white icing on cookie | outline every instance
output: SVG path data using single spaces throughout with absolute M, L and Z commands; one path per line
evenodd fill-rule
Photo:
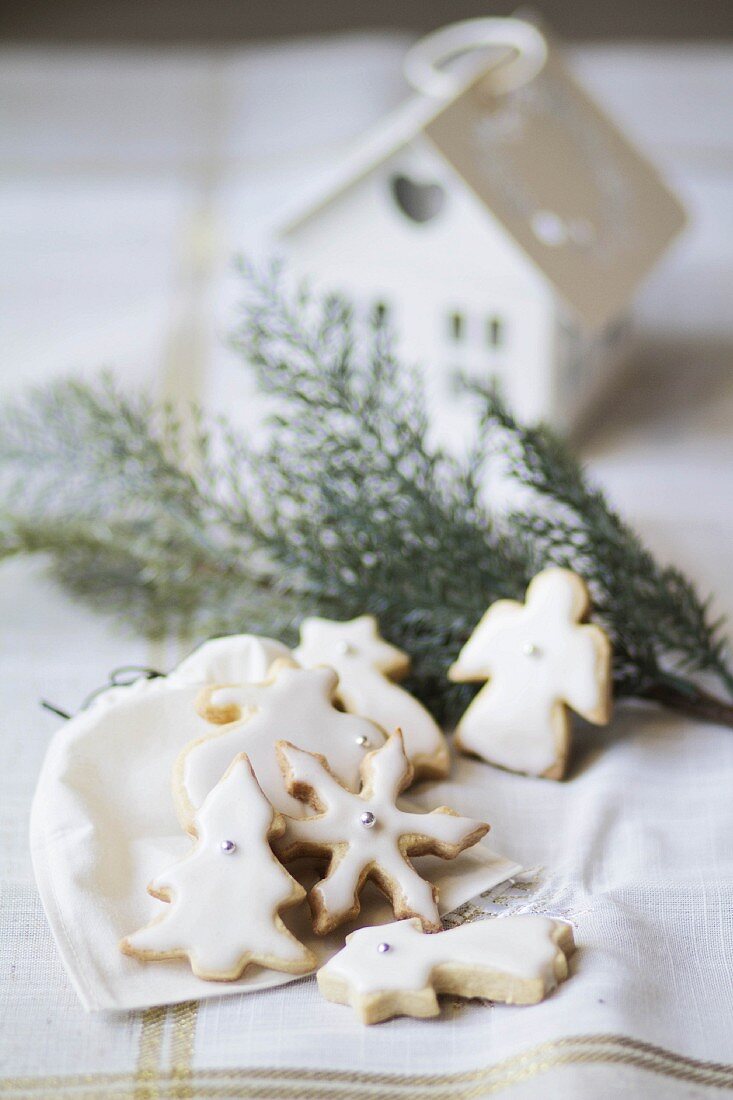
M 193 823 L 197 840 L 189 854 L 162 873 L 149 887 L 150 894 L 171 903 L 164 913 L 144 928 L 127 937 L 120 946 L 125 953 L 145 959 L 188 957 L 195 975 L 210 980 L 235 980 L 250 963 L 301 974 L 313 968 L 314 956 L 284 926 L 277 911 L 300 901 L 305 892 L 274 857 L 268 838 L 282 834 L 284 824 L 261 791 L 246 755 L 239 755 L 208 796 Z
M 400 727 L 403 733 L 405 749 L 415 769 L 416 778 L 445 776 L 449 769 L 449 755 L 444 735 L 430 714 L 415 698 L 392 681 L 408 674 L 410 661 L 407 654 L 383 640 L 379 634 L 376 619 L 369 614 L 347 622 L 331 621 L 316 617 L 305 619 L 301 626 L 301 642 L 293 655 L 304 668 L 327 664 L 336 670 L 339 676 L 338 697 L 345 709 L 374 721 L 389 733 Z
M 262 788 L 276 809 L 297 817 L 307 812 L 303 804 L 291 796 L 286 789 L 275 751 L 276 741 L 288 737 L 307 749 L 326 755 L 335 774 L 350 788 L 358 789 L 360 764 L 368 752 L 384 742 L 383 732 L 370 721 L 335 710 L 332 702 L 337 682 L 336 672 L 327 668 L 305 670 L 276 662 L 272 671 L 273 679 L 265 683 L 211 688 L 204 693 L 200 712 L 210 718 L 220 707 L 225 715 L 233 714 L 236 720 L 222 726 L 209 736 L 190 743 L 180 755 L 174 773 L 174 791 L 181 821 L 185 825 L 238 753 L 246 751 Z
M 288 821 L 286 835 L 275 844 L 280 858 L 289 859 L 302 855 L 329 855 L 331 860 L 326 877 L 312 888 L 309 896 L 316 931 L 324 934 L 359 911 L 359 893 L 365 881 L 371 877 L 392 902 L 396 916 L 419 916 L 427 929 L 440 929 L 436 889 L 418 875 L 407 856 L 431 853 L 450 859 L 477 842 L 490 828 L 484 823 L 460 817 L 444 806 L 425 814 L 404 811 L 396 806 L 396 798 L 410 781 L 412 769 L 406 757 L 400 732 L 393 734 L 384 746 L 367 756 L 361 768 L 362 786 L 359 795 L 346 790 L 331 773 L 323 760 L 288 743 L 278 743 L 278 752 L 290 790 L 309 800 L 320 811 L 316 817 Z
M 552 567 L 537 575 L 528 586 L 525 604 L 507 600 L 497 601 L 485 614 L 448 673 L 453 681 L 489 680 L 462 716 L 456 731 L 456 747 L 509 769 L 533 775 L 562 777 L 569 748 L 570 725 L 566 707 L 570 707 L 592 723 L 604 724 L 610 717 L 610 643 L 599 626 L 579 624 L 588 609 L 588 592 L 582 579 L 570 571 Z
M 469 996 L 499 996 L 508 1003 L 527 1003 L 540 999 L 567 975 L 567 956 L 573 949 L 572 932 L 569 925 L 540 915 L 526 915 L 473 921 L 436 934 L 424 934 L 418 920 L 406 920 L 380 926 L 359 929 L 346 937 L 346 946 L 318 971 L 319 987 L 327 997 L 366 1011 L 366 1023 L 404 1012 L 410 1013 L 411 1004 L 418 1007 L 417 1015 L 433 1015 L 439 1012 L 436 994 L 444 990 Z M 426 998 L 421 1002 L 413 999 L 420 992 Z M 375 999 L 383 994 L 381 1008 Z

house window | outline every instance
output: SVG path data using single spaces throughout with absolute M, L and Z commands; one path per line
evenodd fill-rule
M 403 215 L 416 224 L 426 224 L 441 213 L 446 199 L 446 194 L 442 186 L 436 182 L 422 182 L 402 174 L 395 174 L 388 179 L 393 200 Z
M 494 316 L 488 319 L 486 327 L 486 340 L 489 347 L 495 349 L 499 348 L 505 343 L 505 326 L 501 317 Z
M 448 323 L 450 336 L 454 342 L 459 342 L 465 337 L 465 315 L 458 311 L 455 311 L 449 314 Z

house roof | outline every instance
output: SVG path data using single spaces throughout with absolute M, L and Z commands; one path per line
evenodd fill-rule
M 454 170 L 546 278 L 560 298 L 587 328 L 599 329 L 625 309 L 638 284 L 685 222 L 683 208 L 654 170 L 570 76 L 556 49 L 552 48 L 542 71 L 531 84 L 506 95 L 493 92 L 484 73 L 471 75 L 449 100 L 413 97 L 373 130 L 319 187 L 318 191 L 302 200 L 281 223 L 280 236 L 287 238 L 352 186 L 416 138 L 423 138 Z
M 292 232 L 326 206 L 340 194 L 366 175 L 423 132 L 428 123 L 445 108 L 446 104 L 423 96 L 413 96 L 364 135 L 356 146 L 308 193 L 298 197 L 286 213 L 279 228 L 279 232 L 283 237 Z

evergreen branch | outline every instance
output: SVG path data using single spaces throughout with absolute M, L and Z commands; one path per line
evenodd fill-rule
M 482 398 L 482 423 L 506 457 L 510 476 L 532 491 L 531 507 L 513 512 L 508 521 L 512 530 L 524 533 L 540 557 L 570 567 L 583 576 L 592 591 L 594 615 L 610 634 L 614 647 L 614 669 L 617 694 L 658 698 L 660 688 L 686 690 L 679 673 L 711 673 L 733 694 L 733 676 L 727 663 L 728 649 L 721 620 L 710 617 L 710 600 L 700 600 L 692 583 L 677 568 L 660 566 L 632 529 L 609 504 L 602 492 L 594 488 L 564 442 L 544 426 L 530 427 L 519 425 L 494 387 L 469 386 Z
M 481 469 L 460 462 L 428 442 L 429 423 L 419 379 L 395 362 L 390 333 L 376 315 L 357 333 L 349 303 L 329 297 L 320 309 L 307 297 L 300 298 L 296 312 L 278 275 L 255 284 L 233 343 L 255 372 L 260 387 L 277 401 L 271 439 L 264 453 L 250 458 L 256 493 L 249 498 L 261 538 L 284 576 L 294 575 L 314 609 L 345 619 L 369 610 L 378 616 L 385 634 L 409 651 L 413 659 L 413 686 L 439 713 L 454 716 L 468 690 L 447 684 L 445 670 L 493 593 L 521 594 L 530 574 L 522 543 L 506 538 L 480 502 Z
M 49 556 L 53 574 L 72 592 L 97 608 L 113 612 L 150 636 L 189 630 L 237 630 L 244 614 L 263 626 L 275 617 L 291 625 L 294 608 L 285 615 L 285 599 L 272 581 L 270 569 L 239 511 L 235 515 L 222 487 L 242 455 L 230 446 L 219 463 L 212 458 L 211 430 L 195 415 L 192 433 L 198 471 L 189 470 L 183 456 L 182 427 L 170 408 L 157 409 L 145 398 L 130 399 L 107 375 L 92 385 L 69 379 L 30 393 L 25 401 L 7 409 L 0 418 L 0 557 L 41 552 Z
M 501 597 L 521 598 L 530 578 L 547 562 L 568 565 L 590 582 L 596 616 L 613 637 L 615 694 L 641 696 L 733 726 L 733 705 L 708 695 L 690 677 L 713 674 L 733 694 L 721 626 L 680 571 L 661 567 L 590 482 L 567 448 L 546 429 L 519 426 L 495 392 L 478 387 L 483 407 L 475 445 L 461 461 L 431 443 L 422 386 L 416 375 L 395 361 L 390 332 L 378 315 L 363 325 L 346 302 L 333 296 L 320 303 L 304 292 L 290 292 L 277 270 L 262 278 L 249 270 L 247 303 L 233 342 L 273 404 L 267 444 L 257 450 L 225 423 L 209 423 L 197 412 L 185 429 L 171 411 L 125 395 L 109 378 L 90 384 L 67 380 L 34 392 L 0 416 L 0 554 L 43 552 L 66 589 L 151 635 L 185 631 L 196 637 L 255 630 L 295 642 L 299 620 L 309 613 L 344 619 L 369 611 L 378 616 L 385 636 L 411 654 L 414 668 L 409 685 L 444 722 L 457 718 L 473 689 L 447 683 L 446 670 L 490 602 Z M 485 464 L 496 449 L 503 449 L 511 474 L 531 492 L 531 505 L 501 518 L 489 512 L 483 493 Z

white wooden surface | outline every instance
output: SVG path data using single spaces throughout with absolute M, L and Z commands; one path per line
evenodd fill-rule
M 377 36 L 239 51 L 178 53 L 5 50 L 0 53 L 0 332 L 2 397 L 59 374 L 112 367 L 129 383 L 198 398 L 238 416 L 251 408 L 251 387 L 242 368 L 223 344 L 239 291 L 229 265 L 235 250 L 255 247 L 283 202 L 404 94 L 399 69 L 403 41 Z M 690 207 L 692 227 L 648 282 L 639 299 L 640 343 L 628 382 L 599 412 L 580 443 L 598 478 L 661 554 L 683 565 L 717 596 L 718 609 L 733 613 L 730 549 L 733 513 L 733 50 L 721 47 L 648 47 L 575 50 L 578 72 L 633 136 L 659 162 Z M 35 897 L 25 838 L 28 807 L 38 766 L 55 721 L 36 707 L 39 695 L 73 708 L 113 665 L 151 658 L 140 643 L 117 626 L 73 605 L 27 563 L 11 563 L 0 568 L 2 740 L 7 762 L 0 771 L 0 875 L 5 908 L 0 925 L 8 938 L 22 930 L 33 950 L 4 956 L 0 997 L 0 1077 L 124 1069 L 145 1064 L 144 1025 L 138 1017 L 110 1020 L 83 1017 L 59 969 Z M 199 1021 L 197 1051 L 210 1051 L 209 1066 L 229 1057 L 227 1017 L 212 1008 Z M 659 1096 L 677 1096 L 677 1084 L 659 1079 Z M 162 1034 L 175 1037 L 175 1024 L 167 1019 Z M 569 1079 L 558 1076 L 558 1088 L 566 1096 Z M 515 1091 L 537 1096 L 530 1084 Z M 164 1039 L 158 1057 L 170 1058 Z

